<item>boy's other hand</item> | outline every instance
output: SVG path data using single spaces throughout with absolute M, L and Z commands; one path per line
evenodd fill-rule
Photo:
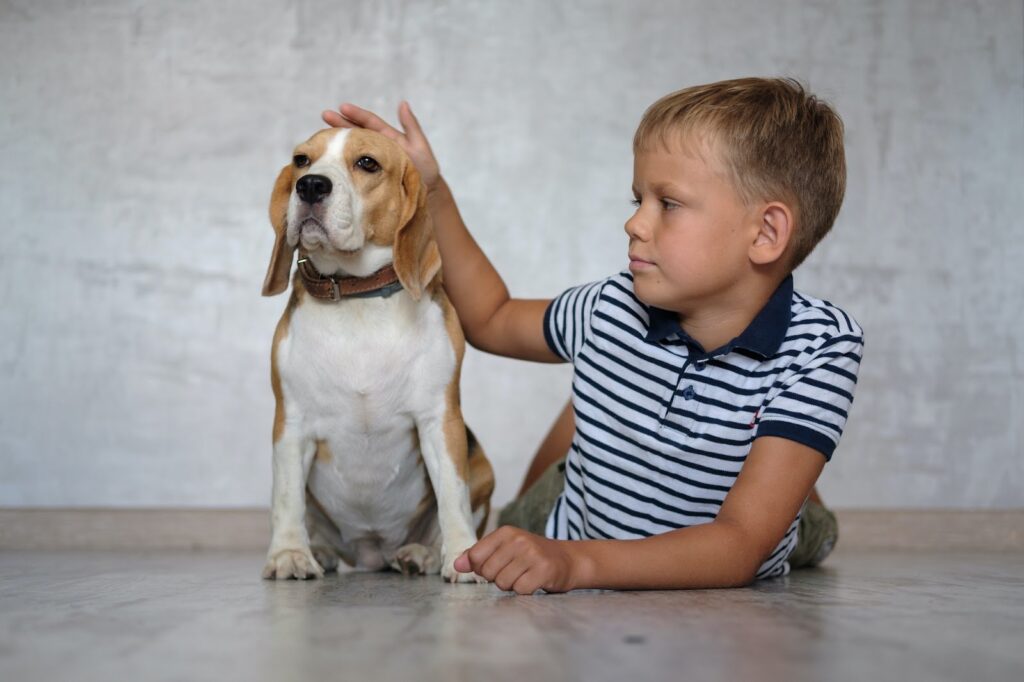
M 492 582 L 501 589 L 524 595 L 531 594 L 542 589 L 548 592 L 563 592 L 573 589 L 577 583 L 580 561 L 569 549 L 568 542 L 548 539 L 511 526 L 503 526 L 483 538 L 456 559 L 454 566 L 458 572 L 474 572 Z
M 359 127 L 368 129 L 382 134 L 397 142 L 410 157 L 419 173 L 428 193 L 432 193 L 440 184 L 440 173 L 438 164 L 426 137 L 408 102 L 402 100 L 398 109 L 398 117 L 403 131 L 394 128 L 374 113 L 350 103 L 340 104 L 338 111 L 326 110 L 322 113 L 323 120 L 332 127 L 354 128 Z

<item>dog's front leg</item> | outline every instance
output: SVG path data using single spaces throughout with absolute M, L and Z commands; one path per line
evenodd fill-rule
M 305 496 L 307 478 L 315 450 L 312 442 L 285 434 L 273 446 L 272 536 L 265 566 L 262 573 L 263 578 L 283 580 L 288 578 L 305 579 L 323 576 L 323 570 L 311 553 L 308 534 L 305 524 L 306 507 Z
M 469 495 L 467 457 L 466 429 L 461 417 L 420 419 L 417 424 L 422 454 L 438 505 L 438 518 L 442 539 L 442 575 L 448 582 L 487 582 L 473 573 L 459 573 L 454 568 L 455 559 L 476 542 L 476 537 L 472 524 L 472 515 Z

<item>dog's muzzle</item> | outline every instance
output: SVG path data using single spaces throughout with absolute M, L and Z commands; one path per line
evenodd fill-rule
M 321 201 L 332 192 L 333 185 L 330 179 L 322 175 L 310 174 L 299 179 L 296 184 L 296 192 L 302 201 L 309 204 L 315 204 Z

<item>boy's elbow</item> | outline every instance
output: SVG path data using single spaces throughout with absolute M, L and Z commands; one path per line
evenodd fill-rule
M 757 580 L 757 571 L 760 565 L 759 564 L 751 569 L 746 567 L 740 572 L 735 587 L 746 587 L 752 585 Z
M 466 342 L 472 347 L 477 350 L 489 353 L 494 353 L 493 347 L 485 330 L 463 326 L 463 332 Z
M 748 586 L 752 584 L 756 581 L 758 572 L 760 568 L 767 556 L 755 548 L 749 546 L 744 548 L 741 559 L 738 563 L 738 578 L 743 586 Z
M 721 587 L 728 588 L 737 588 L 750 586 L 756 581 L 757 571 L 760 564 L 752 565 L 745 560 L 740 560 L 730 565 L 730 569 L 723 574 Z
M 751 585 L 756 581 L 758 571 L 770 552 L 765 553 L 758 542 L 740 527 L 730 524 L 731 536 L 731 546 L 730 557 L 728 561 L 729 569 L 723 577 L 728 583 L 727 587 L 743 587 Z
M 489 353 L 501 355 L 506 354 L 501 344 L 502 338 L 500 316 L 501 309 L 500 307 L 487 316 L 481 316 L 474 318 L 460 318 L 460 322 L 466 342 L 475 349 Z

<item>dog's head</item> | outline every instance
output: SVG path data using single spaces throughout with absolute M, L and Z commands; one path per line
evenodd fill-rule
M 327 129 L 318 132 L 294 149 L 292 162 L 279 172 L 270 201 L 270 219 L 275 231 L 275 241 L 263 287 L 263 296 L 279 294 L 288 288 L 294 249 L 301 247 L 321 274 L 365 276 L 391 262 L 402 285 L 418 301 L 427 285 L 440 273 L 440 259 L 426 206 L 426 193 L 414 165 L 397 143 L 375 132 L 362 129 Z

